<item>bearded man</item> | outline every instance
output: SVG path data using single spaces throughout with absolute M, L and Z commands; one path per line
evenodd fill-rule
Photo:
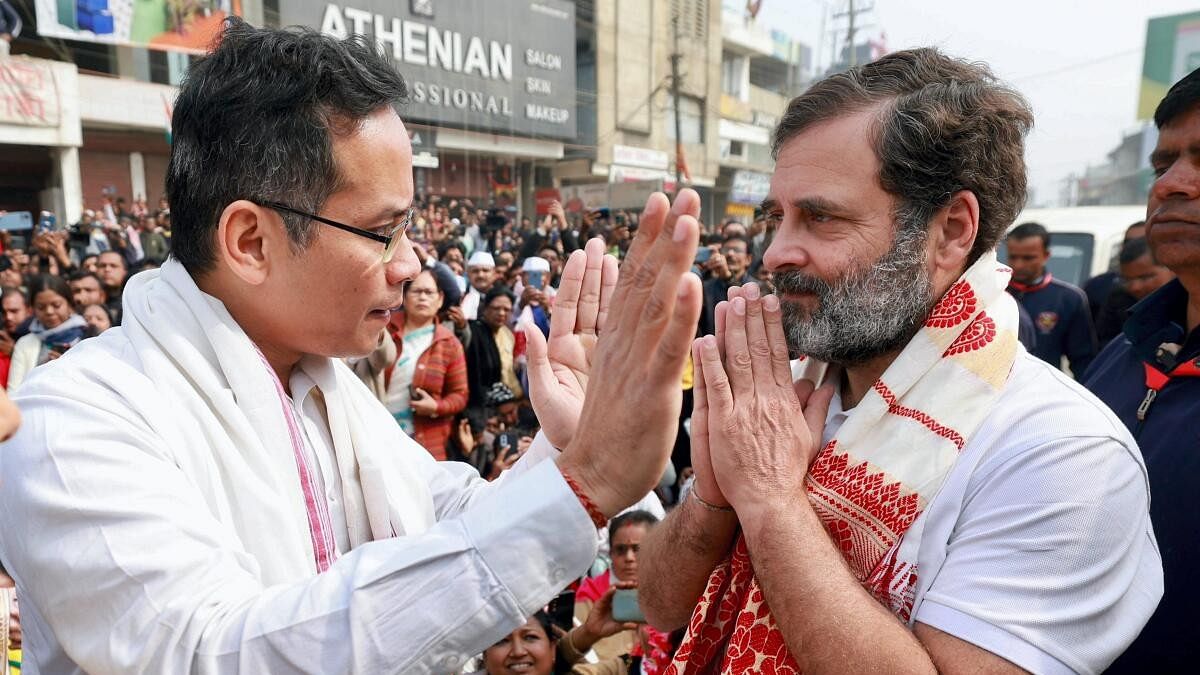
M 997 262 L 994 247 L 1025 201 L 1024 137 L 1033 120 L 1021 96 L 999 84 L 987 68 L 921 49 L 901 52 L 818 83 L 790 103 L 773 138 L 777 162 L 764 212 L 778 227 L 765 259 L 779 295 L 762 297 L 754 284 L 734 289 L 716 311 L 716 334 L 695 341 L 696 387 L 691 443 L 696 480 L 689 498 L 643 541 L 639 575 L 642 609 L 655 628 L 689 630 L 668 673 L 805 672 L 1100 672 L 1138 635 L 1162 594 L 1162 566 L 1148 515 L 1147 476 L 1134 440 L 1111 412 L 1064 375 L 1027 353 L 1017 340 L 1018 306 L 1005 292 L 1012 271 Z

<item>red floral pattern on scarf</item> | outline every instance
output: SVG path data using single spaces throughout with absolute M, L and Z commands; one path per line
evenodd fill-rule
M 879 467 L 851 456 L 833 441 L 820 451 L 810 468 L 806 488 L 812 507 L 859 582 L 873 597 L 904 621 L 911 619 L 918 576 L 916 566 L 899 558 L 900 541 L 925 508 L 921 496 Z M 733 675 L 747 672 L 797 674 L 801 671 L 772 615 L 752 568 L 746 541 L 740 534 L 729 557 L 714 569 L 689 624 L 686 636 L 666 673 L 670 675 Z M 953 285 L 930 313 L 925 325 L 928 329 L 961 331 L 946 349 L 943 358 L 974 352 L 992 346 L 998 333 L 996 321 L 980 310 L 981 300 L 965 277 Z M 965 438 L 924 411 L 902 405 L 881 379 L 873 390 L 887 405 L 888 414 L 914 420 L 962 450 Z M 1007 268 L 997 268 L 996 273 L 1007 275 Z

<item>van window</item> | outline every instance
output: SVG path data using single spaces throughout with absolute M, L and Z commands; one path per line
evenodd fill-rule
M 1051 236 L 1050 257 L 1047 266 L 1053 277 L 1071 284 L 1080 287 L 1089 279 L 1095 245 L 1094 236 L 1086 233 L 1054 232 Z M 1006 241 L 1001 240 L 998 249 L 999 260 L 1007 261 Z

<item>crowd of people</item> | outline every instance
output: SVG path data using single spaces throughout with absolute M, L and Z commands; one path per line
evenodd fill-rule
M 9 237 L 0 258 L 4 382 L 26 419 L 0 453 L 0 562 L 0 604 L 9 641 L 35 654 L 40 672 L 474 672 L 499 673 L 896 672 L 1177 672 L 1193 659 L 1197 597 L 1186 577 L 1199 558 L 1191 496 L 1200 378 L 1200 192 L 1200 70 L 1173 87 L 1154 117 L 1160 132 L 1146 223 L 1131 224 L 1115 270 L 1075 289 L 1047 273 L 1052 236 L 1037 222 L 1011 226 L 1025 199 L 1023 140 L 1034 119 L 1026 102 L 984 68 L 925 48 L 898 53 L 819 82 L 791 103 L 775 132 L 772 194 L 750 223 L 702 219 L 695 192 L 650 196 L 642 211 L 568 211 L 556 202 L 537 218 L 469 199 L 413 194 L 410 146 L 395 103 L 405 83 L 370 47 L 299 31 L 257 30 L 233 19 L 215 52 L 195 65 L 179 96 L 167 193 L 156 211 L 111 195 L 70 228 L 44 213 L 27 246 Z M 283 150 L 326 152 L 262 196 L 241 193 Z M 251 139 L 224 116 L 249 113 L 226 98 L 282 119 Z M 329 144 L 301 142 L 291 130 L 325 126 Z M 350 63 L 358 77 L 333 76 Z
M 388 327 L 372 354 L 347 361 L 394 417 L 398 425 L 438 459 L 469 462 L 490 480 L 517 461 L 539 429 L 527 393 L 525 336 L 518 326 L 528 319 L 548 337 L 555 298 L 566 259 L 591 237 L 603 240 L 605 253 L 621 260 L 638 226 L 638 210 L 582 209 L 570 214 L 556 201 L 541 218 L 517 217 L 514 209 L 477 206 L 472 199 L 417 195 L 412 207 L 409 239 L 424 271 L 405 286 L 404 302 L 393 310 Z M 169 253 L 172 214 L 165 195 L 151 211 L 145 199 L 103 196 L 101 209 L 84 209 L 81 221 L 66 229 L 29 232 L 32 242 L 29 253 L 10 231 L 0 234 L 0 282 L 5 324 L 0 336 L 0 385 L 14 393 L 32 367 L 54 360 L 75 344 L 120 323 L 123 284 L 136 272 L 159 267 Z M 774 231 L 761 216 L 748 225 L 734 219 L 705 226 L 693 270 L 704 282 L 704 308 L 697 335 L 714 331 L 714 308 L 731 287 L 754 280 L 769 285 L 771 275 L 761 261 Z M 658 495 L 668 504 L 673 503 L 691 472 L 685 422 L 690 413 L 690 398 L 682 408 L 678 448 Z M 690 394 L 690 371 L 681 378 L 681 387 Z

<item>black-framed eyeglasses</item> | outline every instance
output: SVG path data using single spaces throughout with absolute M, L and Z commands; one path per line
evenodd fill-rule
M 415 207 L 410 207 L 398 224 L 387 234 L 380 234 L 345 224 L 314 214 L 295 209 L 282 203 L 267 201 L 257 202 L 261 206 L 298 215 L 384 244 L 384 250 L 382 256 L 382 263 L 389 263 L 393 258 L 413 219 L 415 212 Z

